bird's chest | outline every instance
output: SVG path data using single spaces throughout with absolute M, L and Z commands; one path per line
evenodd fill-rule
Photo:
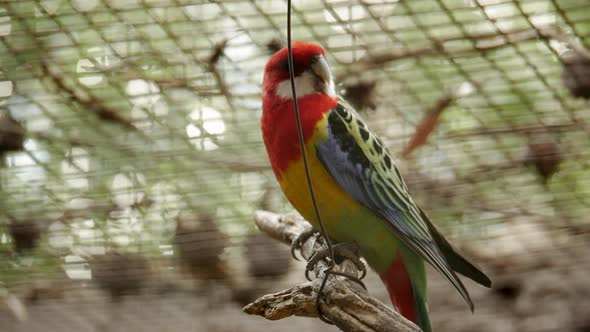
M 379 267 L 380 262 L 388 262 L 396 254 L 397 242 L 392 234 L 387 228 L 384 223 L 371 212 L 351 198 L 332 178 L 315 155 L 315 151 L 308 149 L 309 165 L 314 190 L 322 221 L 329 237 L 339 242 L 356 242 L 360 247 L 361 253 L 373 267 Z M 296 208 L 301 215 L 313 225 L 315 229 L 320 230 L 315 213 L 308 187 L 303 161 L 300 160 L 291 164 L 279 182 L 290 203 Z
M 351 219 L 365 209 L 350 197 L 333 179 L 316 156 L 315 152 L 315 148 L 312 144 L 308 144 L 307 149 L 308 164 L 316 199 L 321 217 L 331 236 L 335 238 L 349 237 L 341 233 L 344 224 L 351 226 Z M 292 162 L 283 174 L 279 182 L 282 189 L 290 202 L 306 220 L 310 221 L 315 228 L 319 228 L 307 180 L 305 168 L 302 157 L 299 160 Z

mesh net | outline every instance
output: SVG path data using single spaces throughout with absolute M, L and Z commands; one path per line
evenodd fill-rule
M 286 8 L 285 1 L 84 0 L 4 1 L 0 6 L 0 199 L 0 287 L 12 316 L 22 317 L 13 296 L 27 303 L 49 298 L 56 304 L 31 308 L 25 326 L 0 311 L 0 330 L 47 328 L 58 330 L 95 328 L 157 330 L 194 324 L 195 311 L 218 313 L 203 330 L 259 329 L 261 325 L 278 329 L 323 327 L 308 321 L 269 323 L 239 315 L 239 309 L 211 309 L 169 289 L 196 289 L 200 303 L 212 298 L 201 290 L 215 288 L 222 298 L 248 298 L 253 281 L 239 278 L 271 264 L 281 270 L 262 273 L 272 280 L 287 272 L 289 255 L 266 257 L 265 252 L 281 250 L 272 246 L 254 249 L 252 214 L 256 209 L 289 212 L 270 169 L 260 135 L 260 88 L 264 63 L 285 38 Z M 398 0 L 294 0 L 293 37 L 323 44 L 340 92 L 353 103 L 395 156 L 413 194 L 448 236 L 481 248 L 479 256 L 545 255 L 552 248 L 578 248 L 578 237 L 585 235 L 590 197 L 589 140 L 590 51 L 590 4 L 584 0 Z M 94 284 L 104 285 L 118 302 L 118 286 L 132 295 L 137 287 L 173 295 L 160 302 L 157 296 L 126 301 L 124 320 L 111 320 L 113 313 L 93 307 L 103 299 L 91 291 Z M 424 136 L 419 124 L 430 117 L 438 124 L 425 143 L 408 153 L 407 144 L 412 137 Z M 229 315 L 244 320 L 246 325 L 233 325 L 223 319 Z M 281 280 L 300 280 L 300 269 Z M 56 311 L 62 316 L 75 313 L 77 318 L 55 319 Z M 69 296 L 85 306 L 68 305 Z M 542 329 L 520 325 L 518 331 Z M 159 324 L 144 318 L 159 317 Z M 569 322 L 553 327 L 557 332 Z

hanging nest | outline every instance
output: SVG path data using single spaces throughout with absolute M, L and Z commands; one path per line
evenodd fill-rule
M 144 256 L 133 253 L 123 253 L 115 251 L 110 251 L 102 255 L 96 255 L 91 257 L 90 261 L 92 273 L 92 278 L 100 288 L 110 293 L 112 300 L 116 301 L 125 295 L 133 295 L 138 294 L 145 287 L 150 271 L 149 262 Z
M 244 244 L 246 251 L 246 256 L 248 263 L 248 270 L 250 275 L 257 278 L 273 277 L 273 278 L 282 276 L 288 273 L 290 267 L 291 255 L 288 247 L 269 237 L 262 233 L 254 233 L 247 236 Z
M 523 287 L 521 280 L 516 278 L 499 278 L 499 280 L 495 280 L 492 289 L 493 293 L 503 299 L 510 301 L 515 301 L 519 296 L 522 293 Z
M 5 152 L 9 152 L 18 151 L 22 150 L 24 146 L 25 134 L 25 130 L 23 126 L 17 121 L 13 118 L 10 112 L 4 112 L 4 114 L 0 115 L 0 155 Z
M 345 100 L 349 102 L 357 111 L 361 111 L 367 109 L 376 110 L 377 106 L 377 102 L 375 100 L 375 95 L 376 81 L 365 81 L 363 82 L 358 82 L 353 84 L 349 84 L 345 86 L 345 91 L 343 96 Z
M 276 279 L 285 275 L 289 272 L 290 264 L 292 258 L 288 247 L 270 238 L 262 233 L 252 233 L 247 236 L 242 243 L 247 266 L 248 275 L 252 278 L 249 283 L 234 283 L 231 288 L 231 300 L 242 306 L 246 305 L 263 295 L 269 292 L 273 285 L 276 286 Z
M 229 244 L 229 237 L 219 229 L 213 216 L 206 214 L 201 214 L 178 218 L 174 241 L 177 247 L 178 255 L 184 267 L 197 279 L 203 280 L 216 279 L 218 280 L 227 278 L 227 270 L 224 262 L 221 257 L 226 248 Z
M 65 297 L 67 290 L 68 285 L 66 279 L 52 279 L 50 280 L 42 280 L 34 281 L 33 283 L 24 295 L 24 299 L 26 304 L 35 304 L 43 302 L 49 300 L 61 300 Z M 67 278 L 65 275 L 62 277 Z
M 19 254 L 32 250 L 38 247 L 41 236 L 41 229 L 38 223 L 32 220 L 16 220 L 12 219 L 8 226 L 9 233 L 12 239 L 15 252 Z
M 577 53 L 573 53 L 563 57 L 562 61 L 563 69 L 561 78 L 564 84 L 573 96 L 579 98 L 590 99 L 590 59 Z
M 527 163 L 534 166 L 539 174 L 542 178 L 544 184 L 547 184 L 551 177 L 557 172 L 562 161 L 562 157 L 559 146 L 554 142 L 545 134 L 532 134 L 529 138 L 528 148 Z
M 277 38 L 272 38 L 266 45 L 267 49 L 271 55 L 277 52 L 283 48 L 286 47 L 286 44 L 281 40 Z

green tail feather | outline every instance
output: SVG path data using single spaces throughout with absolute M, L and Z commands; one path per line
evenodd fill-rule
M 413 303 L 416 321 L 415 322 L 422 330 L 424 332 L 431 332 L 432 330 L 428 310 L 427 279 L 424 261 L 412 250 L 403 245 L 400 248 L 400 252 L 406 265 L 407 271 L 410 278 L 413 298 Z
M 418 292 L 414 292 L 414 303 L 416 314 L 416 320 L 417 325 L 421 328 L 423 332 L 433 332 L 431 327 L 426 299 L 421 297 L 421 296 Z

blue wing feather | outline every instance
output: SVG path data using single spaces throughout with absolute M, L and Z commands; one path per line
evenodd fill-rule
M 337 183 L 355 200 L 379 216 L 396 236 L 445 276 L 450 281 L 463 297 L 473 311 L 473 304 L 463 284 L 458 278 L 444 256 L 431 232 L 432 226 L 427 218 L 423 218 L 423 213 L 411 198 L 406 185 L 392 161 L 387 150 L 382 145 L 381 141 L 371 132 L 357 114 L 348 105 L 340 104 L 328 114 L 328 138 L 316 146 L 316 153 L 318 158 Z

